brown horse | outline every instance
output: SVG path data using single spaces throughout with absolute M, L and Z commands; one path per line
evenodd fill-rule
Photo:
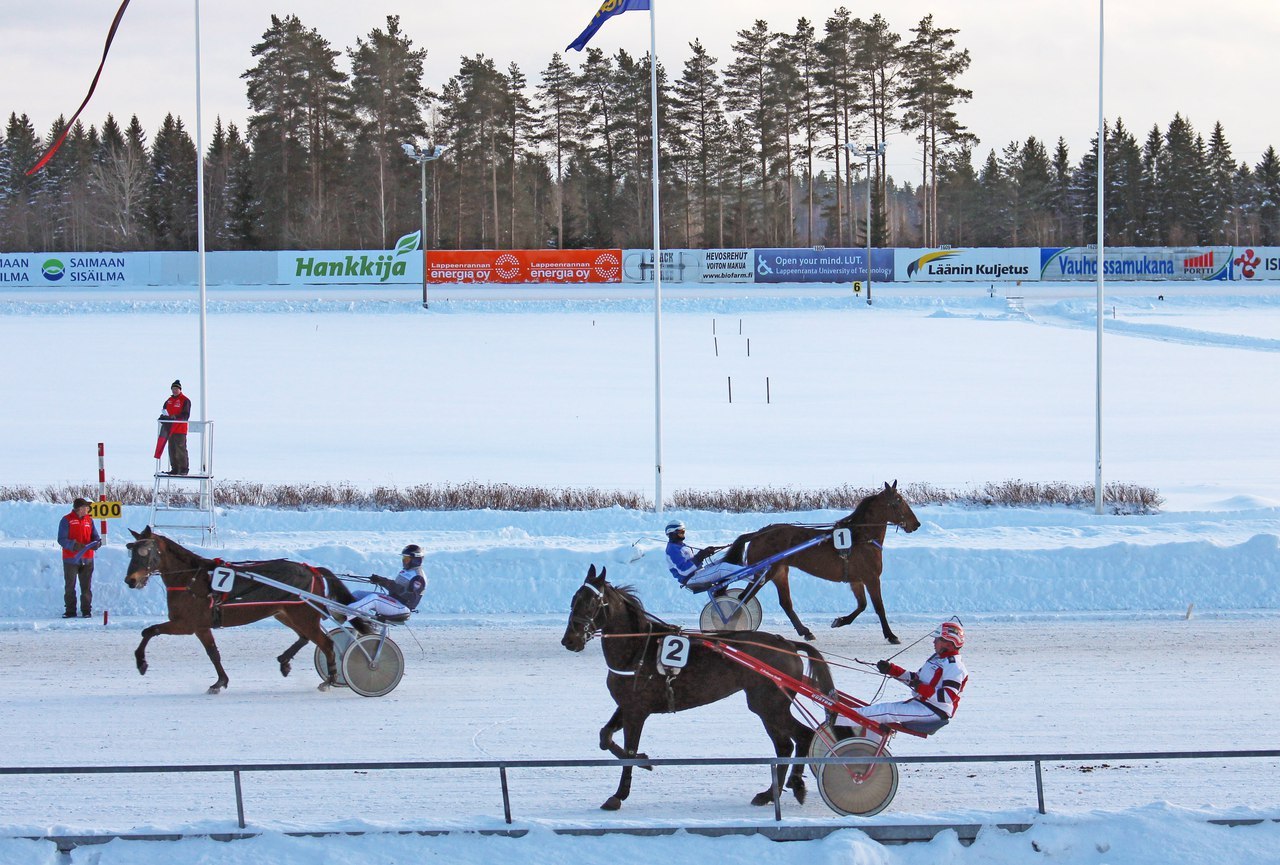
M 308 642 L 315 643 L 327 657 L 329 674 L 319 688 L 324 691 L 336 683 L 337 667 L 333 644 L 321 624 L 322 614 L 313 606 L 298 596 L 238 576 L 226 598 L 220 598 L 211 589 L 211 571 L 224 563 L 201 557 L 166 537 L 153 533 L 149 525 L 142 533 L 131 532 L 136 540 L 126 546 L 132 552 L 124 583 L 131 589 L 145 588 L 151 575 L 159 573 L 166 588 L 169 621 L 145 628 L 134 656 L 140 675 L 147 673 L 146 646 L 153 637 L 162 634 L 194 634 L 201 641 L 219 677 L 207 692 L 216 694 L 229 684 L 211 629 L 238 626 L 273 616 L 298 634 L 298 640 L 277 659 L 283 676 L 289 675 L 292 657 Z M 236 570 L 249 569 L 283 583 L 348 605 L 355 600 L 351 593 L 331 571 L 281 559 L 258 562 L 224 564 Z M 353 619 L 358 630 L 362 624 Z
M 603 569 L 598 576 L 592 564 L 585 581 L 572 598 L 570 617 L 561 645 L 579 653 L 596 632 L 601 632 L 603 652 L 608 669 L 607 686 L 618 708 L 600 732 L 599 747 L 622 759 L 647 757 L 637 751 L 645 721 L 651 714 L 681 711 L 715 702 L 744 690 L 748 708 L 760 718 L 778 757 L 807 756 L 814 732 L 790 714 L 793 695 L 760 674 L 695 641 L 690 647 L 686 666 L 672 677 L 658 670 L 658 654 L 663 638 L 680 630 L 649 615 L 631 588 L 610 586 Z M 737 648 L 800 680 L 805 677 L 802 653 L 810 657 L 810 680 L 826 693 L 835 691 L 828 665 L 816 648 L 768 633 L 753 633 L 734 643 Z M 633 766 L 624 766 L 617 791 L 600 806 L 606 810 L 617 810 L 629 795 Z M 771 786 L 753 797 L 752 804 L 763 805 L 773 802 L 773 790 L 782 790 L 787 766 L 781 765 L 771 777 Z M 786 783 L 801 804 L 805 800 L 804 765 L 795 764 Z M 620 748 L 612 739 L 622 729 L 625 743 Z
M 838 551 L 831 539 L 781 560 L 770 567 L 765 576 L 749 594 L 755 595 L 766 581 L 772 581 L 777 591 L 779 603 L 798 633 L 808 641 L 816 638 L 794 611 L 789 586 L 789 572 L 792 567 L 829 581 L 848 583 L 857 600 L 857 608 L 848 615 L 835 618 L 832 628 L 848 625 L 866 609 L 868 592 L 886 638 L 892 645 L 900 642 L 889 626 L 881 594 L 882 550 L 888 524 L 894 524 L 910 534 L 921 525 L 908 504 L 898 492 L 896 479 L 892 486 L 886 482 L 883 490 L 864 498 L 851 514 L 830 526 L 809 526 L 786 524 L 773 524 L 734 539 L 723 560 L 736 564 L 753 564 L 836 529 L 848 529 L 852 535 L 852 548 Z

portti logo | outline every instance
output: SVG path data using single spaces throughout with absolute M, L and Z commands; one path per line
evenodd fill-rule
M 944 261 L 958 254 L 954 251 L 939 251 L 926 254 L 909 264 L 907 268 L 907 275 L 909 279 L 916 273 L 921 270 L 934 261 Z
M 596 258 L 593 266 L 597 274 L 601 277 L 607 280 L 611 280 L 617 277 L 620 271 L 620 263 L 616 255 L 607 252 L 600 255 Z
M 504 253 L 496 258 L 494 268 L 497 274 L 501 279 L 508 280 L 514 279 L 521 273 L 521 267 L 519 259 L 515 256 L 509 253 Z
M 49 281 L 54 282 L 61 280 L 65 274 L 65 266 L 59 259 L 50 259 L 42 264 L 42 273 L 45 279 Z

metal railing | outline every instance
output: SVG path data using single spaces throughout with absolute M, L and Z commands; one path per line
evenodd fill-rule
M 512 824 L 511 800 L 508 779 L 508 770 L 576 768 L 603 768 L 677 766 L 771 766 L 890 763 L 907 764 L 1033 763 L 1038 812 L 1046 814 L 1042 766 L 1044 762 L 1084 763 L 1107 760 L 1128 760 L 1148 762 L 1196 759 L 1280 759 L 1280 750 L 1221 750 L 1216 751 L 1112 752 L 923 756 L 879 756 L 787 758 L 771 757 L 701 758 L 482 760 L 369 762 L 200 764 L 185 765 L 0 767 L 0 776 L 51 775 L 231 773 L 233 780 L 238 827 L 245 828 L 242 774 L 255 772 L 364 771 L 405 770 L 497 770 L 505 823 Z M 774 773 L 774 821 L 781 821 L 781 796 Z

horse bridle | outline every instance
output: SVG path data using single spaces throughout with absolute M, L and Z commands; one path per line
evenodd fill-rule
M 578 628 L 584 644 L 588 643 L 594 636 L 597 630 L 596 621 L 602 611 L 608 608 L 608 601 L 601 589 L 586 580 L 580 588 L 590 590 L 595 596 L 595 602 L 590 615 L 579 613 L 571 614 L 570 625 Z

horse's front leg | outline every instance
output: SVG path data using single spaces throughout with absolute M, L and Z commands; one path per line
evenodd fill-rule
M 878 576 L 868 582 L 868 589 L 873 607 L 881 623 L 883 635 L 890 644 L 899 644 L 900 640 L 890 628 L 882 598 L 879 576 Z
M 621 759 L 638 758 L 643 759 L 648 756 L 637 751 L 646 716 L 630 717 L 623 722 L 624 746 L 620 752 L 612 741 L 612 734 L 610 733 L 608 749 Z M 614 811 L 620 809 L 623 801 L 629 796 L 634 766 L 623 766 L 618 787 L 614 795 L 608 798 L 601 806 L 602 810 Z M 617 719 L 619 713 L 615 713 L 611 723 Z M 604 730 L 602 730 L 602 744 L 604 740 Z M 643 767 L 652 770 L 650 766 Z
M 866 596 L 863 584 L 860 582 L 851 582 L 850 587 L 857 601 L 857 606 L 855 610 L 848 615 L 838 617 L 831 622 L 831 628 L 837 628 L 846 626 L 851 623 L 865 610 L 867 605 Z
M 291 662 L 299 650 L 310 641 L 306 636 L 300 636 L 288 649 L 277 658 L 282 676 L 287 677 L 291 671 Z
M 163 634 L 170 635 L 180 633 L 191 633 L 186 630 L 180 630 L 171 620 L 160 624 L 149 626 L 141 631 L 142 638 L 135 652 L 135 660 L 137 668 L 140 674 L 145 675 L 149 667 L 145 654 L 147 645 L 153 637 Z
M 815 639 L 815 636 L 800 619 L 794 610 L 789 588 L 789 567 L 784 564 L 776 565 L 771 578 L 776 589 L 780 606 L 797 632 L 803 639 L 811 641 Z
M 208 693 L 217 694 L 229 684 L 229 679 L 225 670 L 222 665 L 219 652 L 211 630 L 206 627 L 195 631 L 197 637 L 204 647 L 208 656 L 215 667 L 218 677 L 214 684 L 208 688 Z

